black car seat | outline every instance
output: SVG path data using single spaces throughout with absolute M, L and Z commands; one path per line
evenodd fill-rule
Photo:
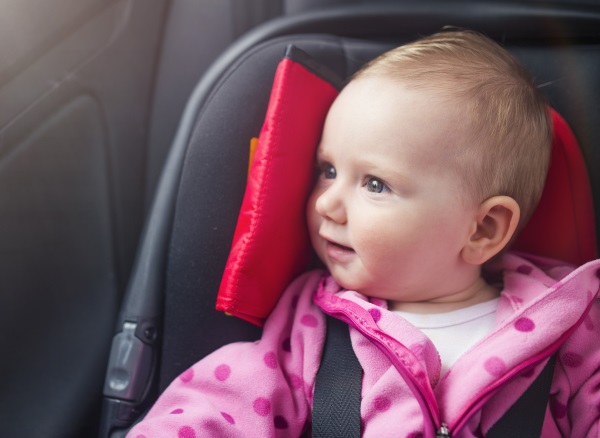
M 590 174 L 594 200 L 600 195 L 600 9 L 589 3 L 554 4 L 499 2 L 409 2 L 373 5 L 352 5 L 314 11 L 273 20 L 253 30 L 226 51 L 199 82 L 189 101 L 161 178 L 119 320 L 105 384 L 104 421 L 100 436 L 119 436 L 175 377 L 199 359 L 224 344 L 234 341 L 257 339 L 261 333 L 257 327 L 215 311 L 214 306 L 246 183 L 249 139 L 258 135 L 266 109 L 274 71 L 288 44 L 292 43 L 344 77 L 348 77 L 363 63 L 389 48 L 450 25 L 478 30 L 503 43 L 530 69 L 553 107 L 565 117 L 577 136 Z M 596 217 L 600 218 L 600 202 L 596 202 Z

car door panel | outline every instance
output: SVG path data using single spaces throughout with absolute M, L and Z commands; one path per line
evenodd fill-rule
M 147 122 L 152 102 L 155 68 L 168 1 L 96 0 L 14 0 L 1 2 L 0 37 L 0 352 L 0 375 L 8 377 L 0 385 L 0 423 L 2 436 L 37 436 L 60 437 L 95 435 L 107 353 L 118 307 L 131 264 L 143 220 Z

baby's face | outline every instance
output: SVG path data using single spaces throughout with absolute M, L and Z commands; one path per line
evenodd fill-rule
M 447 295 L 467 281 L 457 269 L 462 262 L 460 252 L 469 235 L 476 206 L 466 201 L 459 179 L 450 167 L 448 158 L 452 150 L 463 138 L 459 113 L 450 103 L 441 101 L 427 91 L 409 90 L 388 78 L 361 78 L 350 83 L 334 103 L 328 115 L 317 156 L 320 173 L 306 208 L 312 245 L 339 284 L 370 296 L 399 301 L 424 301 Z

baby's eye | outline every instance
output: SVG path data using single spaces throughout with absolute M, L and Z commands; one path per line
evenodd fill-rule
M 322 163 L 320 166 L 320 172 L 322 177 L 326 179 L 335 179 L 337 175 L 336 169 L 329 163 Z
M 369 192 L 377 193 L 381 193 L 388 190 L 388 188 L 384 182 L 379 179 L 375 177 L 368 177 L 366 180 L 365 186 Z

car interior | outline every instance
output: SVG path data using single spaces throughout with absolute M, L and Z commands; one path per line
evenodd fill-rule
M 579 143 L 588 174 L 594 208 L 592 223 L 600 230 L 600 3 L 594 0 L 457 1 L 257 0 L 109 0 L 8 0 L 3 3 L 0 33 L 0 326 L 2 386 L 0 392 L 0 428 L 3 436 L 60 437 L 122 437 L 174 378 L 198 360 L 228 342 L 259 339 L 260 328 L 214 309 L 246 185 L 249 140 L 259 135 L 267 107 L 275 69 L 291 43 L 345 79 L 362 65 L 387 49 L 450 25 L 480 31 L 505 45 L 530 70 L 549 103 L 568 123 Z M 599 239 L 588 237 L 595 252 L 600 246 Z

